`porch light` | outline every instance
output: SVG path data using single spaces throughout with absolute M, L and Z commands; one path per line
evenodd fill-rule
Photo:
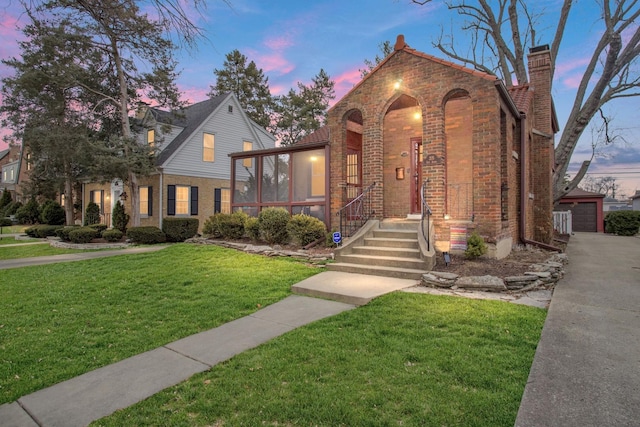
M 420 112 L 416 112 L 414 115 L 414 119 L 418 120 L 422 118 L 422 114 Z
M 318 160 L 319 159 L 315 156 L 311 156 L 310 159 L 311 162 L 314 162 Z
M 444 220 L 448 220 L 450 219 L 450 215 L 446 213 L 444 215 Z
M 400 89 L 402 83 L 402 79 L 398 79 L 394 84 L 393 86 L 396 90 Z

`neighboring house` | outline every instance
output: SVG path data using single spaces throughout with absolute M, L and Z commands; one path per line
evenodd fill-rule
M 603 208 L 604 212 L 618 211 L 623 210 L 632 210 L 631 204 L 629 200 L 625 200 L 621 201 L 610 197 L 605 197 L 603 201 Z
M 29 156 L 24 154 L 21 146 L 12 146 L 0 152 L 0 165 L 1 169 L 0 176 L 0 194 L 4 191 L 10 191 L 14 201 L 24 202 L 24 196 L 22 193 L 20 185 L 28 180 L 28 176 L 31 165 L 28 161 Z
M 603 204 L 605 197 L 603 194 L 591 192 L 576 188 L 563 197 L 557 205 L 555 210 L 562 211 L 571 211 L 572 223 L 572 232 L 604 232 L 604 211 Z
M 507 89 L 497 77 L 457 65 L 411 49 L 399 35 L 393 52 L 329 110 L 326 126 L 293 146 L 266 153 L 253 153 L 256 163 L 263 163 L 264 158 L 273 158 L 272 164 L 283 166 L 277 173 L 254 171 L 267 182 L 275 182 L 283 187 L 278 199 L 247 197 L 247 185 L 234 186 L 232 208 L 256 211 L 266 206 L 284 206 L 294 214 L 306 205 L 317 207 L 308 213 L 322 218 L 331 230 L 338 229 L 338 211 L 372 185 L 370 201 L 375 218 L 406 218 L 421 214 L 423 195 L 431 210 L 437 250 L 448 251 L 454 233 L 478 231 L 492 247 L 492 257 L 505 257 L 516 243 L 549 244 L 553 235 L 552 213 L 553 207 L 552 186 L 554 135 L 558 130 L 551 94 L 551 57 L 547 46 L 532 49 L 529 56 L 530 84 Z M 232 166 L 249 158 L 245 153 L 233 153 Z
M 636 190 L 635 194 L 630 198 L 632 207 L 632 210 L 636 211 L 640 211 L 640 190 Z
M 231 94 L 225 94 L 189 106 L 176 115 L 153 108 L 141 108 L 136 118 L 144 131 L 140 135 L 141 143 L 152 144 L 157 151 L 156 172 L 149 177 L 138 177 L 141 224 L 162 227 L 162 219 L 166 217 L 181 217 L 198 218 L 202 229 L 204 221 L 216 212 L 230 212 L 230 184 L 229 157 L 231 152 L 271 148 L 275 146 L 275 138 L 246 115 L 235 96 Z M 120 180 L 114 180 L 109 184 L 87 183 L 83 185 L 83 211 L 91 200 L 99 205 L 104 223 L 110 224 L 113 206 L 117 200 L 124 200 L 126 212 L 131 212 L 130 199 L 126 194 L 128 187 Z

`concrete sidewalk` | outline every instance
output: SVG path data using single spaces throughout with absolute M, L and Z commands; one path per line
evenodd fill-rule
M 567 252 L 570 260 L 565 276 L 556 287 L 530 373 L 515 425 L 525 427 L 546 426 L 599 426 L 640 426 L 640 238 L 612 236 L 598 233 L 577 233 L 571 237 Z
M 182 339 L 159 348 L 101 368 L 72 379 L 22 397 L 16 402 L 0 405 L 0 424 L 4 427 L 49 427 L 62 426 L 66 427 L 85 426 L 91 422 L 134 404 L 161 391 L 238 354 L 303 325 L 356 307 L 352 305 L 302 296 L 290 296 L 247 317 L 238 319 L 214 329 Z
M 51 264 L 56 263 L 78 261 L 115 256 L 121 255 L 154 252 L 165 248 L 168 246 L 160 245 L 148 246 L 111 250 L 106 250 L 90 252 L 83 252 L 71 254 L 57 255 L 27 258 L 4 260 L 0 261 L 0 270 L 30 266 Z

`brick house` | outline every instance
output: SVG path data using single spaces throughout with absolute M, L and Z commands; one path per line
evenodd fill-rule
M 0 196 L 3 191 L 8 191 L 12 194 L 12 199 L 22 203 L 26 202 L 22 186 L 28 182 L 31 165 L 29 161 L 29 154 L 25 152 L 22 145 L 16 145 L 0 151 Z
M 199 219 L 201 229 L 204 221 L 216 212 L 230 212 L 230 175 L 228 154 L 235 151 L 247 151 L 275 147 L 275 138 L 248 117 L 233 94 L 224 94 L 187 107 L 178 115 L 152 108 L 140 108 L 135 119 L 143 130 L 139 133 L 140 143 L 153 145 L 157 152 L 155 172 L 148 177 L 138 177 L 141 225 L 162 227 L 162 219 L 166 217 L 187 217 Z M 84 183 L 82 194 L 83 217 L 87 205 L 91 200 L 99 205 L 103 223 L 111 225 L 111 213 L 117 200 L 124 201 L 126 211 L 131 212 L 130 199 L 125 195 L 128 188 L 119 178 L 105 184 L 90 182 Z
M 533 48 L 529 55 L 530 84 L 508 88 L 495 76 L 466 68 L 411 49 L 399 35 L 393 52 L 329 110 L 327 123 L 330 152 L 330 217 L 334 218 L 340 209 L 365 188 L 374 183 L 371 199 L 372 209 L 378 219 L 403 218 L 420 213 L 423 182 L 425 199 L 431 209 L 437 250 L 449 251 L 452 229 L 476 230 L 490 245 L 490 255 L 500 258 L 506 256 L 515 243 L 550 243 L 552 236 L 552 184 L 554 135 L 558 129 L 551 94 L 551 61 L 548 47 Z

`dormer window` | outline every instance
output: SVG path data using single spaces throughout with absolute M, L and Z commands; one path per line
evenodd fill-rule
M 154 129 L 151 129 L 147 130 L 147 143 L 150 147 L 154 147 L 155 145 L 155 131 Z
M 233 106 L 231 105 L 228 106 L 228 111 L 229 113 L 233 113 Z

